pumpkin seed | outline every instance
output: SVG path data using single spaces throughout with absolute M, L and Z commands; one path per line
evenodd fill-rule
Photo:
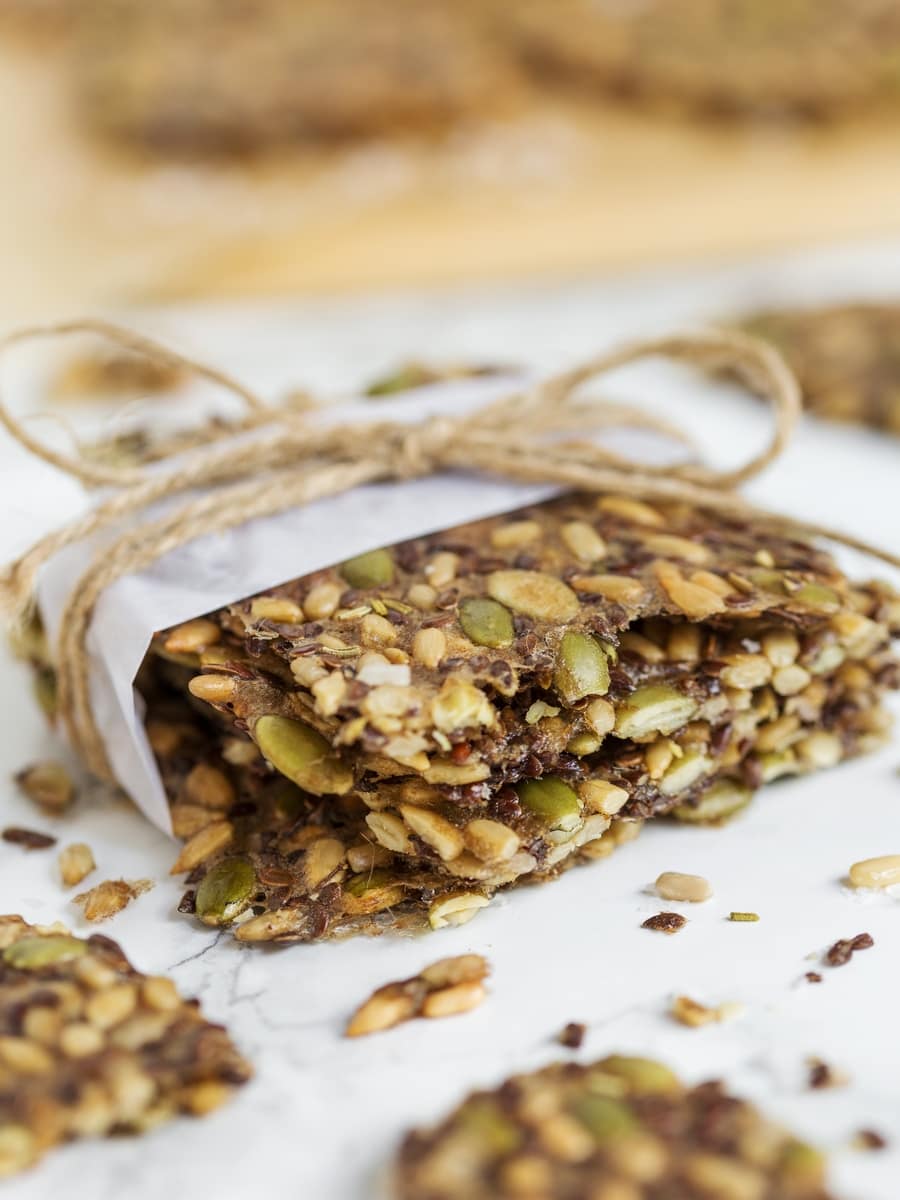
M 494 648 L 503 648 L 510 645 L 514 639 L 515 634 L 513 622 L 510 612 L 495 600 L 482 597 L 472 597 L 463 601 L 459 608 L 459 621 L 465 634 L 473 643 Z
M 7 947 L 3 953 L 3 960 L 9 966 L 20 970 L 37 969 L 42 967 L 70 961 L 85 954 L 88 947 L 83 940 L 63 935 L 31 936 L 22 938 Z
M 638 688 L 617 705 L 615 732 L 619 737 L 633 739 L 655 732 L 666 734 L 672 733 L 690 720 L 697 711 L 697 704 L 692 698 L 667 685 L 649 684 Z
M 394 579 L 394 560 L 389 550 L 381 548 L 361 554 L 344 562 L 340 568 L 340 573 L 351 587 L 361 589 L 388 586 Z
M 515 787 L 521 804 L 532 813 L 542 819 L 551 830 L 574 831 L 581 823 L 581 805 L 575 792 L 559 778 L 547 777 L 522 781 Z
M 608 691 L 610 682 L 609 660 L 597 641 L 588 634 L 573 629 L 565 633 L 560 644 L 554 678 L 554 688 L 568 705 L 589 696 L 603 696 Z
M 560 579 L 545 573 L 527 570 L 503 570 L 492 573 L 487 579 L 487 590 L 491 597 L 514 611 L 536 619 L 563 623 L 573 620 L 578 614 L 580 606 L 577 597 L 570 587 Z
M 828 613 L 837 611 L 841 606 L 841 598 L 835 590 L 824 585 L 813 583 L 804 583 L 791 596 L 791 602 L 801 604 L 816 611 Z
M 571 1109 L 577 1120 L 588 1129 L 597 1141 L 606 1141 L 629 1133 L 635 1129 L 637 1121 L 630 1109 L 624 1104 L 610 1097 L 601 1095 L 585 1095 L 577 1098 Z
M 257 885 L 256 874 L 250 862 L 241 858 L 227 858 L 214 865 L 206 874 L 197 888 L 195 903 L 196 914 L 207 925 L 229 924 L 248 907 Z
M 722 822 L 733 816 L 747 805 L 752 797 L 752 789 L 733 779 L 720 779 L 704 791 L 696 805 L 681 805 L 674 809 L 671 815 L 680 821 L 689 823 Z
M 363 915 L 382 911 L 401 903 L 405 897 L 405 890 L 402 885 L 396 882 L 396 877 L 387 870 L 374 870 L 351 878 L 344 887 L 344 911 L 349 915 Z
M 299 786 L 316 795 L 331 794 L 344 795 L 353 784 L 353 772 L 341 760 L 324 737 L 311 727 L 293 719 L 269 714 L 258 719 L 254 728 L 254 736 L 263 754 L 276 769 Z
M 665 1065 L 655 1060 L 636 1056 L 611 1055 L 601 1061 L 598 1066 L 604 1073 L 613 1075 L 625 1080 L 631 1092 L 642 1094 L 670 1094 L 681 1090 L 681 1085 L 676 1075 Z

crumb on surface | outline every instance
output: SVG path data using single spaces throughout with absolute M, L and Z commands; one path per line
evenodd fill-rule
M 569 1022 L 561 1031 L 558 1036 L 558 1040 L 561 1045 L 571 1049 L 578 1049 L 582 1046 L 587 1030 L 586 1024 L 574 1022 Z
M 871 948 L 874 944 L 874 940 L 869 933 L 863 932 L 852 938 L 838 940 L 829 948 L 824 957 L 824 961 L 830 966 L 835 967 L 844 965 L 849 962 L 852 956 L 856 951 Z
M 674 934 L 683 928 L 687 923 L 687 918 L 677 913 L 664 911 L 648 918 L 641 924 L 641 928 L 662 932 L 668 934 Z

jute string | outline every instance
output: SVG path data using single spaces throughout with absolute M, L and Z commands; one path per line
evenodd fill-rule
M 198 538 L 373 483 L 421 478 L 443 471 L 464 471 L 651 500 L 683 501 L 731 517 L 754 519 L 775 531 L 827 538 L 900 567 L 900 557 L 839 531 L 769 513 L 748 503 L 734 489 L 760 474 L 788 445 L 802 405 L 796 383 L 780 356 L 765 343 L 736 332 L 711 331 L 635 341 L 465 415 L 429 417 L 411 425 L 387 420 L 331 427 L 297 408 L 272 406 L 228 374 L 103 320 L 82 320 L 18 330 L 0 341 L 0 354 L 17 344 L 64 335 L 94 333 L 121 347 L 215 384 L 242 401 L 247 413 L 235 426 L 201 431 L 190 451 L 132 467 L 107 466 L 48 447 L 33 436 L 0 398 L 0 422 L 20 445 L 90 488 L 103 487 L 108 493 L 88 513 L 40 540 L 0 575 L 0 595 L 15 622 L 27 619 L 33 603 L 38 570 L 63 547 L 107 533 L 65 605 L 55 652 L 59 712 L 68 737 L 94 774 L 114 778 L 91 707 L 86 637 L 99 596 L 117 579 L 142 570 L 167 553 Z M 610 427 L 652 428 L 687 440 L 673 425 L 626 406 L 586 397 L 580 389 L 591 378 L 655 355 L 707 369 L 726 367 L 767 398 L 773 413 L 773 434 L 764 449 L 741 466 L 724 471 L 692 462 L 661 466 L 629 460 L 590 439 Z M 150 515 L 151 505 L 181 497 L 161 515 Z

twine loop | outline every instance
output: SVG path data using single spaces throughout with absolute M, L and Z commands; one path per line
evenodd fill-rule
M 22 447 L 89 487 L 107 489 L 98 503 L 83 516 L 38 541 L 0 575 L 0 594 L 14 622 L 29 616 L 39 569 L 65 546 L 103 535 L 90 564 L 65 604 L 55 651 L 60 719 L 70 740 L 94 774 L 112 780 L 107 753 L 91 707 L 87 635 L 99 596 L 118 578 L 143 570 L 165 554 L 197 538 L 339 494 L 365 484 L 419 478 L 447 470 L 460 470 L 576 489 L 617 492 L 642 499 L 678 500 L 732 517 L 753 518 L 775 530 L 828 538 L 900 567 L 900 557 L 842 533 L 760 510 L 746 502 L 734 489 L 761 472 L 786 449 L 802 406 L 796 381 L 777 352 L 763 342 L 737 332 L 715 330 L 635 341 L 466 414 L 426 418 L 416 424 L 380 421 L 345 426 L 325 425 L 304 405 L 271 406 L 226 372 L 182 355 L 150 339 L 102 320 L 80 320 L 19 330 L 0 340 L 0 351 L 37 339 L 89 333 L 223 388 L 242 402 L 246 414 L 229 428 L 218 425 L 200 431 L 190 450 L 128 468 L 106 466 L 46 446 L 31 434 L 0 398 L 0 423 Z M 648 429 L 688 443 L 684 432 L 667 421 L 634 408 L 584 395 L 583 384 L 598 376 L 653 355 L 703 367 L 726 367 L 768 400 L 773 414 L 772 436 L 763 450 L 738 467 L 722 470 L 692 461 L 659 466 L 629 459 L 593 440 L 609 428 Z M 156 503 L 181 496 L 160 515 Z

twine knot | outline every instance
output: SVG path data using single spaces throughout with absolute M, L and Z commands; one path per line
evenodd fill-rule
M 400 439 L 397 454 L 393 464 L 395 477 L 399 480 L 418 478 L 432 474 L 446 462 L 448 449 L 459 436 L 461 423 L 445 416 L 437 416 L 429 419 L 403 433 Z

